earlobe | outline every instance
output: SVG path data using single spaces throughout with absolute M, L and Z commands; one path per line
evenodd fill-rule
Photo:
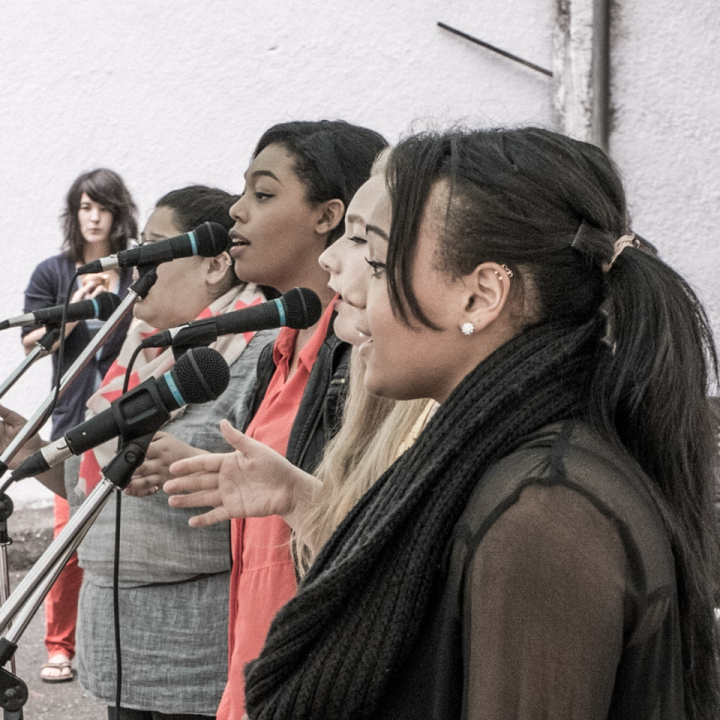
M 342 200 L 336 198 L 331 200 L 326 201 L 321 204 L 321 213 L 316 228 L 318 233 L 324 235 L 329 233 L 337 227 L 343 219 L 345 211 L 345 206 Z
M 512 272 L 507 266 L 494 263 L 483 263 L 477 267 L 465 282 L 469 290 L 462 319 L 459 325 L 465 335 L 470 335 L 477 331 L 484 329 L 500 315 L 507 301 L 509 293 Z

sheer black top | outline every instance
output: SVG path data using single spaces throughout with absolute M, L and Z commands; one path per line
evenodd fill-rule
M 447 576 L 414 650 L 393 681 L 377 718 L 498 720 L 631 718 L 635 720 L 675 720 L 683 716 L 682 664 L 674 566 L 669 540 L 641 470 L 627 454 L 605 442 L 582 423 L 566 422 L 546 427 L 481 477 L 456 530 L 446 562 Z

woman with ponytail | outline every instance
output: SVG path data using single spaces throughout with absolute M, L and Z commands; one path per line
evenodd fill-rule
M 362 497 L 323 548 L 293 598 L 276 616 L 261 654 L 246 670 L 246 707 L 250 720 L 346 718 L 568 718 L 699 719 L 719 717 L 718 649 L 712 599 L 714 552 L 712 499 L 715 441 L 707 394 L 708 380 L 716 374 L 716 357 L 704 311 L 686 282 L 658 258 L 644 251 L 630 229 L 623 188 L 612 162 L 597 148 L 545 130 L 530 128 L 422 135 L 403 141 L 393 153 L 388 171 L 389 195 L 376 206 L 368 229 L 370 276 L 344 298 L 365 311 L 361 355 L 366 365 L 365 384 L 372 393 L 396 399 L 433 398 L 442 404 L 417 440 Z

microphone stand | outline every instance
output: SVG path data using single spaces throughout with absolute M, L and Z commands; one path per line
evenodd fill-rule
M 129 288 L 126 297 L 63 376 L 60 382 L 58 397 L 62 396 L 67 389 L 126 315 L 138 301 L 145 297 L 157 280 L 157 263 L 138 268 L 140 276 Z M 7 649 L 3 647 L 3 639 L 0 639 L 0 705 L 3 709 L 5 720 L 22 720 L 22 707 L 27 699 L 27 687 L 11 673 L 2 667 L 10 658 L 12 671 L 14 672 L 14 648 L 5 660 Z M 25 580 L 12 595 L 8 596 L 10 586 L 6 547 L 13 542 L 7 531 L 7 521 L 13 510 L 12 502 L 5 492 L 14 479 L 10 478 L 0 486 L 0 600 L 2 604 L 0 613 L 23 585 Z M 39 430 L 47 412 L 55 401 L 55 394 L 52 390 L 41 405 L 25 424 L 0 456 L 0 474 L 7 471 L 9 463 L 27 439 Z M 44 347 L 48 332 L 26 358 L 21 371 L 6 382 L 7 387 L 3 386 L 5 393 L 25 370 L 43 351 L 37 348 L 41 341 Z M 55 562 L 62 558 L 59 568 L 48 584 L 39 601 L 41 603 L 57 576 L 82 539 L 82 535 L 68 554 L 58 553 Z M 102 509 L 111 491 L 111 486 L 98 509 Z M 0 621 L 0 631 L 9 623 Z M 51 348 L 58 338 L 56 337 L 46 347 Z M 94 516 L 88 522 L 88 528 L 94 520 Z M 54 540 L 46 553 L 55 545 Z M 32 574 L 32 570 L 25 579 Z
M 4 666 L 14 655 L 18 641 L 56 579 L 102 510 L 112 493 L 123 490 L 129 483 L 135 470 L 144 462 L 146 451 L 155 433 L 151 433 L 123 443 L 118 453 L 103 470 L 103 476 L 101 480 L 70 519 L 64 529 L 53 541 L 0 609 L 0 631 L 7 632 L 0 640 L 0 665 Z M 12 673 L 0 666 L 0 705 L 4 713 L 4 720 L 23 720 L 22 708 L 28 698 L 27 685 Z
M 129 289 L 127 295 L 112 315 L 103 325 L 80 355 L 62 377 L 60 383 L 58 397 L 62 396 L 69 386 L 105 342 L 107 338 L 136 303 L 139 300 L 145 297 L 157 279 L 155 266 L 148 266 L 138 280 Z M 8 469 L 7 463 L 15 456 L 24 442 L 38 431 L 45 415 L 54 402 L 55 394 L 52 390 L 46 399 L 26 423 L 0 456 L 0 473 Z M 4 492 L 9 482 L 0 487 L 0 492 Z
M 36 360 L 50 354 L 52 347 L 58 340 L 60 336 L 60 332 L 59 327 L 54 324 L 46 324 L 46 333 L 36 342 L 34 347 L 20 364 L 0 386 L 0 398 L 2 398 L 6 393 Z

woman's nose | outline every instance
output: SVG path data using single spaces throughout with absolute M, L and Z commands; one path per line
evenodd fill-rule
M 246 222 L 247 220 L 246 204 L 244 201 L 246 196 L 242 195 L 231 207 L 229 213 L 231 218 L 237 221 L 242 222 Z
M 336 244 L 333 244 L 324 251 L 320 256 L 318 260 L 321 267 L 327 272 L 331 274 L 340 274 L 340 267 L 338 254 L 334 249 Z

